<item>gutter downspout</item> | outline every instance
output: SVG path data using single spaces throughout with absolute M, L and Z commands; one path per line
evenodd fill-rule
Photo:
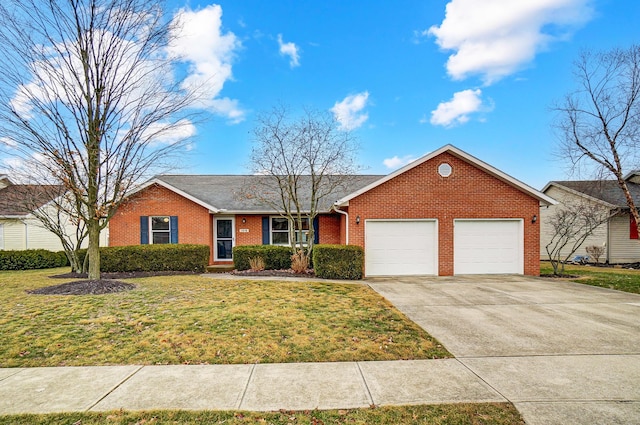
M 345 216 L 345 224 L 346 222 L 345 231 L 345 245 L 349 245 L 349 216 L 347 212 L 338 209 L 338 207 L 334 204 L 332 208 L 336 212 L 340 214 Z

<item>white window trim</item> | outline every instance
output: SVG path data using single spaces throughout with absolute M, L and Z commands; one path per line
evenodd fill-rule
M 281 216 L 269 216 L 269 244 L 279 246 L 291 246 L 291 240 L 292 230 L 295 226 L 294 222 L 286 217 Z M 287 243 L 273 244 L 273 224 L 271 220 L 275 218 L 281 218 L 287 219 L 288 223 L 288 229 L 286 230 L 287 236 Z M 311 226 L 311 222 L 308 216 L 304 216 L 302 220 L 306 219 L 309 223 L 309 229 Z M 286 233 L 282 230 L 275 230 L 275 232 L 280 233 Z M 303 231 L 293 231 L 294 237 L 297 232 L 305 232 Z M 303 247 L 308 245 L 308 241 L 303 243 Z M 307 230 L 307 241 L 308 239 L 309 230 Z M 296 243 L 297 246 L 297 240 Z
M 214 219 L 213 233 L 214 245 L 214 261 L 219 262 L 233 262 L 233 258 L 230 259 L 226 258 L 222 259 L 218 258 L 217 241 L 217 220 L 231 220 L 232 224 L 232 239 L 231 237 L 232 245 L 232 250 L 234 246 L 235 248 L 235 243 L 236 239 L 235 234 L 236 231 L 235 226 L 235 216 L 215 216 Z
M 149 216 L 149 226 L 148 224 L 149 232 L 149 244 L 154 244 L 153 240 L 153 236 L 155 232 L 160 233 L 168 233 L 169 237 L 169 241 L 166 245 L 171 243 L 171 218 L 170 216 L 166 216 L 162 215 L 164 216 Z M 168 230 L 162 230 L 154 231 L 153 228 L 153 219 L 155 218 L 168 218 L 169 228 Z M 165 245 L 166 244 L 161 244 L 161 245 Z

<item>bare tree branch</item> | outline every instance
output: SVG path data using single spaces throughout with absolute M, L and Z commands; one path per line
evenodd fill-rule
M 558 117 L 556 126 L 560 139 L 560 156 L 569 162 L 573 170 L 578 171 L 585 169 L 601 178 L 605 176 L 616 180 L 625 197 L 631 215 L 640 226 L 640 219 L 637 206 L 624 177 L 628 172 L 640 169 L 640 46 L 634 45 L 627 49 L 613 49 L 609 51 L 595 53 L 589 51 L 583 52 L 574 64 L 574 76 L 579 88 L 566 96 L 564 102 L 554 108 Z
M 72 218 L 87 229 L 90 279 L 99 279 L 99 234 L 107 225 L 126 193 L 146 176 L 165 170 L 186 139 L 181 129 L 192 124 L 193 115 L 188 110 L 197 97 L 174 79 L 174 65 L 164 52 L 173 35 L 171 22 L 165 19 L 159 3 L 139 0 L 5 0 L 0 6 L 0 94 L 0 137 L 20 169 L 30 170 L 29 179 L 34 183 L 62 185 L 67 193 Z
M 245 195 L 253 198 L 277 211 L 291 223 L 289 239 L 294 253 L 301 252 L 308 256 L 312 250 L 315 231 L 313 221 L 320 211 L 321 206 L 346 183 L 350 176 L 358 170 L 355 162 L 356 142 L 349 132 L 340 131 L 330 114 L 306 109 L 300 116 L 292 117 L 285 106 L 276 106 L 270 112 L 261 114 L 253 131 L 254 143 L 250 158 L 251 171 L 255 174 L 264 176 L 255 187 L 248 187 Z M 297 237 L 306 220 L 308 220 L 309 228 L 307 240 Z

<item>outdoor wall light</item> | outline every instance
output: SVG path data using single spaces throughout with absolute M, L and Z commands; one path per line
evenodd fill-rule
M 242 223 L 245 224 L 246 223 L 246 219 L 244 216 L 242 219 Z
M 538 218 L 537 215 L 534 214 L 531 221 L 534 225 L 536 223 Z
M 360 217 L 358 214 L 356 217 L 356 224 L 359 224 L 360 222 Z

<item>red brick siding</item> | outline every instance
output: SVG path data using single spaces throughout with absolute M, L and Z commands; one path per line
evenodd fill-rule
M 262 245 L 262 216 L 250 215 L 237 215 L 235 223 L 236 231 L 236 238 L 235 245 Z M 241 233 L 239 229 L 246 229 L 250 231 L 246 233 Z M 241 222 L 245 218 L 246 223 Z
M 111 220 L 109 226 L 109 244 L 113 246 L 140 245 L 140 216 L 178 216 L 178 242 L 185 244 L 203 244 L 212 246 L 213 240 L 213 233 L 211 217 L 207 209 L 159 185 L 152 185 L 129 198 L 126 203 L 121 206 Z M 211 252 L 211 262 L 213 259 L 213 252 Z
M 319 215 L 319 244 L 341 244 L 341 220 L 339 215 L 335 214 L 333 215 Z
M 524 230 L 524 273 L 528 275 L 539 275 L 539 223 L 531 224 L 531 218 L 539 213 L 539 201 L 478 168 L 455 156 L 448 153 L 444 153 L 351 200 L 349 204 L 349 244 L 364 246 L 364 220 L 369 219 L 380 219 L 389 218 L 412 219 L 425 218 L 438 220 L 439 275 L 453 275 L 453 220 L 468 218 L 523 218 Z M 453 168 L 452 174 L 446 178 L 440 177 L 436 168 L 443 162 L 448 162 Z M 359 225 L 354 222 L 359 214 L 361 221 Z

